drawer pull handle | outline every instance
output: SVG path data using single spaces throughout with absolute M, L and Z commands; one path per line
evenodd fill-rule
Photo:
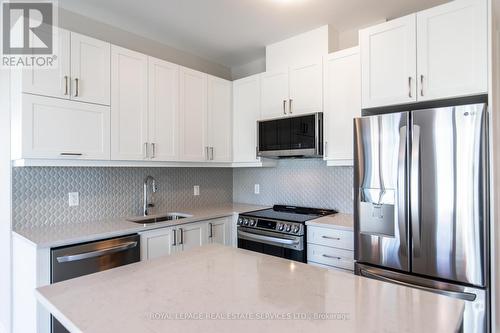
M 331 259 L 341 260 L 342 259 L 341 257 L 326 255 L 328 254 L 322 254 L 323 257 Z
M 59 156 L 83 156 L 83 154 L 81 153 L 71 153 L 63 152 L 59 154 L 61 155 Z
M 326 239 L 335 240 L 339 240 L 342 238 L 336 237 L 332 237 L 323 235 L 322 238 Z

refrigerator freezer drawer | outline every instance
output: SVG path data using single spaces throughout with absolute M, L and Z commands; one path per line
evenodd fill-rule
M 464 333 L 482 333 L 489 332 L 488 307 L 487 290 L 443 282 L 403 273 L 386 270 L 367 265 L 355 263 L 355 274 L 361 276 L 399 285 L 418 289 L 460 299 L 465 301 L 465 307 L 463 323 L 462 325 Z

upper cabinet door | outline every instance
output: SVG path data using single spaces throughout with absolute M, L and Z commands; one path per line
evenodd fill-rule
M 72 81 L 71 90 L 71 99 L 86 102 L 106 105 L 110 105 L 110 44 L 106 42 L 75 33 L 71 33 L 71 77 Z
M 260 117 L 260 96 L 261 92 L 260 83 L 260 75 L 254 75 L 233 82 L 233 158 L 234 162 L 255 162 L 259 160 L 256 155 L 257 137 L 257 122 Z
M 178 158 L 179 146 L 179 66 L 162 60 L 149 57 L 149 136 L 151 144 L 151 159 L 159 161 L 174 161 Z
M 359 47 L 353 48 L 333 53 L 324 58 L 324 77 L 325 81 L 324 92 L 325 100 L 324 123 L 324 140 L 325 144 L 324 155 L 325 160 L 333 161 L 335 165 L 353 165 L 353 118 L 361 116 L 361 81 Z
M 383 23 L 360 31 L 360 44 L 362 75 L 362 108 L 368 108 L 407 103 L 416 101 L 416 26 L 416 15 L 414 14 Z
M 290 115 L 299 114 L 303 114 L 323 111 L 323 83 L 322 60 L 320 59 L 316 62 L 304 65 L 291 67 L 289 72 L 290 78 L 290 94 L 288 102 L 288 112 Z
M 70 95 L 70 32 L 66 30 L 54 28 L 54 30 L 58 35 L 58 44 L 55 53 L 57 57 L 54 69 L 37 69 L 33 67 L 24 69 L 22 71 L 22 92 L 54 97 L 69 99 Z M 35 34 L 30 34 L 34 38 Z
M 263 119 L 275 118 L 285 116 L 289 114 L 289 75 L 288 68 L 278 71 L 265 72 L 261 76 L 261 115 Z
M 148 74 L 148 65 L 147 56 L 143 54 L 113 45 L 111 50 L 112 54 L 112 70 L 111 119 L 111 158 L 114 160 L 142 160 L 148 158 L 148 121 L 148 82 L 147 78 Z
M 84 103 L 77 103 L 62 99 L 26 94 L 22 95 L 22 126 L 21 130 L 22 136 L 22 158 L 73 159 L 109 160 L 110 146 L 110 111 L 109 107 Z
M 180 72 L 180 159 L 183 161 L 203 161 L 208 158 L 207 131 L 207 75 L 197 71 L 181 67 Z
M 458 0 L 417 13 L 417 57 L 418 81 L 419 85 L 418 97 L 420 101 L 486 93 L 488 88 L 487 59 L 487 2 L 474 0 Z
M 230 81 L 210 76 L 208 78 L 208 126 L 209 144 L 210 148 L 209 155 L 210 160 L 220 162 L 232 162 L 232 85 Z

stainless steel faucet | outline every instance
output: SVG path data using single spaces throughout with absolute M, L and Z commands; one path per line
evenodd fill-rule
M 144 180 L 143 189 L 143 215 L 146 216 L 150 215 L 150 208 L 152 208 L 155 206 L 154 203 L 150 202 L 150 199 L 153 199 L 148 196 L 148 185 L 151 180 L 151 192 L 155 194 L 157 190 L 156 183 L 155 179 L 151 176 L 147 176 Z

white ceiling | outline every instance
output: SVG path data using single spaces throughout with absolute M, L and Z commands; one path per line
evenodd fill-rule
M 230 68 L 242 65 L 263 57 L 264 46 L 329 23 L 339 31 L 347 31 L 388 18 L 394 18 L 449 1 L 447 0 L 62 0 L 58 4 L 66 9 L 174 47 Z

